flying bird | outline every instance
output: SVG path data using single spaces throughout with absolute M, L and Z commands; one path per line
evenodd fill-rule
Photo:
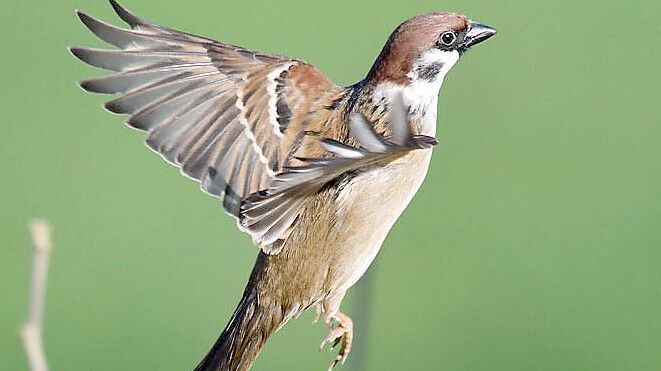
M 226 328 L 195 370 L 248 370 L 270 335 L 306 309 L 313 308 L 329 325 L 329 334 L 321 342 L 341 346 L 330 368 L 345 360 L 351 348 L 353 329 L 351 318 L 339 310 L 346 291 L 359 280 L 374 259 L 390 229 L 411 200 L 426 176 L 435 140 L 438 94 L 446 74 L 468 49 L 496 34 L 496 30 L 455 13 L 427 13 L 405 21 L 394 30 L 364 80 L 344 88 L 333 83 L 313 66 L 301 60 L 259 52 L 160 26 L 136 16 L 112 0 L 112 7 L 129 28 L 119 28 L 77 11 L 78 17 L 94 35 L 117 49 L 69 48 L 72 54 L 87 64 L 116 73 L 79 82 L 86 92 L 119 95 L 104 104 L 110 112 L 128 115 L 127 126 L 146 132 L 146 145 L 187 176 L 199 182 L 202 191 L 219 198 L 225 211 L 236 219 L 239 229 L 248 233 L 260 250 L 242 297 Z

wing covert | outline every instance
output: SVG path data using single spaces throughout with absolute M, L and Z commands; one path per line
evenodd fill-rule
M 437 144 L 436 138 L 412 134 L 408 114 L 408 108 L 404 104 L 401 94 L 396 94 L 391 98 L 388 119 L 393 135 L 391 140 L 387 140 L 375 132 L 372 124 L 368 123 L 361 113 L 352 113 L 349 118 L 349 133 L 359 146 L 355 147 L 328 138 L 321 140 L 321 144 L 329 156 L 309 158 L 297 158 L 305 164 L 298 166 L 285 166 L 282 172 L 277 173 L 269 189 L 252 195 L 244 201 L 241 207 L 240 224 L 252 235 L 255 242 L 261 245 L 266 253 L 278 253 L 283 243 L 299 213 L 304 201 L 310 195 L 314 195 L 328 183 L 347 173 L 364 170 L 376 166 L 382 166 L 414 150 L 431 148 Z
M 237 218 L 240 211 L 241 200 L 251 194 L 268 187 L 274 175 L 283 168 L 287 153 L 282 140 L 296 107 L 289 104 L 284 93 L 298 88 L 289 81 L 289 74 L 295 66 L 310 66 L 300 61 L 284 57 L 250 51 L 246 49 L 163 27 L 137 17 L 112 0 L 111 4 L 120 18 L 130 25 L 130 29 L 119 28 L 91 17 L 82 12 L 76 12 L 84 25 L 100 39 L 118 48 L 114 50 L 83 48 L 70 48 L 72 54 L 89 65 L 117 72 L 111 75 L 81 81 L 80 86 L 89 92 L 119 95 L 105 104 L 106 109 L 114 113 L 130 115 L 126 125 L 146 132 L 146 144 L 170 163 L 180 168 L 182 173 L 200 182 L 202 191 L 221 198 L 226 211 Z

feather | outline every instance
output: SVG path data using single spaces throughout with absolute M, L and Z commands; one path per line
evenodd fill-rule
M 359 113 L 354 113 L 350 115 L 349 126 L 351 136 L 355 138 L 367 151 L 375 153 L 383 153 L 387 151 L 390 144 L 384 139 L 376 134 L 372 128 L 372 125 L 368 124 L 363 115 Z
M 135 15 L 112 0 L 111 5 L 119 17 L 129 25 L 130 29 L 114 26 L 82 12 L 76 12 L 80 20 L 97 38 L 118 49 L 70 48 L 72 55 L 91 66 L 116 72 L 110 75 L 84 80 L 79 85 L 90 93 L 119 94 L 104 105 L 110 112 L 129 115 L 127 125 L 146 132 L 145 143 L 167 161 L 180 168 L 182 173 L 200 182 L 200 188 L 205 192 L 221 198 L 223 206 L 228 213 L 238 218 L 245 199 L 261 190 L 269 189 L 275 174 L 285 168 L 282 158 L 284 131 L 299 107 L 289 105 L 287 94 L 303 98 L 314 88 L 317 93 L 338 88 L 309 65 L 290 58 L 260 53 L 154 24 Z M 260 237 L 252 236 L 266 249 L 277 248 L 277 236 L 285 233 L 297 216 L 296 212 L 303 202 L 303 198 L 285 203 L 279 210 L 283 213 L 260 223 Z M 301 179 L 309 180 L 318 170 L 309 169 L 285 184 L 299 184 Z M 329 148 L 348 154 L 361 155 L 361 151 L 329 143 Z M 289 77 L 294 67 L 304 68 L 295 79 Z M 268 202 L 259 209 L 267 212 L 270 207 Z M 304 79 L 315 81 L 312 85 Z M 260 216 L 254 216 L 259 224 Z
M 388 115 L 392 137 L 392 142 L 397 145 L 404 146 L 406 145 L 411 136 L 410 126 L 408 118 L 408 108 L 404 103 L 402 93 L 400 92 L 393 95 L 389 103 L 390 107 Z
M 390 124 L 394 131 L 394 137 L 403 144 L 390 142 L 375 133 L 372 127 L 360 113 L 349 115 L 349 127 L 351 135 L 361 148 L 352 147 L 328 138 L 321 140 L 322 147 L 334 156 L 330 157 L 314 158 L 296 157 L 306 165 L 291 167 L 284 167 L 282 172 L 276 174 L 268 190 L 254 194 L 245 201 L 241 207 L 240 224 L 252 234 L 255 242 L 265 244 L 272 244 L 283 239 L 283 235 L 298 215 L 306 200 L 317 193 L 328 183 L 349 172 L 365 170 L 372 166 L 381 166 L 413 150 L 425 148 L 435 144 L 435 139 L 424 136 L 413 136 L 410 131 L 408 115 L 403 104 L 395 101 L 391 109 L 400 110 L 388 116 L 392 119 Z M 273 248 L 280 249 L 283 243 L 279 243 Z
M 138 46 L 163 47 L 167 47 L 167 41 L 156 39 L 153 35 L 140 33 L 138 32 L 119 28 L 94 18 L 81 11 L 77 11 L 76 13 L 85 26 L 100 39 L 105 42 L 120 48 L 125 49 Z
M 110 0 L 111 5 L 119 17 L 132 27 L 134 28 L 140 25 L 150 25 L 152 24 L 134 15 L 120 5 L 114 0 Z

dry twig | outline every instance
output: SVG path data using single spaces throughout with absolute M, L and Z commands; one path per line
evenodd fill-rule
M 31 371 L 47 371 L 48 367 L 45 355 L 42 338 L 42 329 L 49 258 L 52 245 L 51 242 L 51 227 L 48 222 L 41 220 L 35 220 L 30 223 L 29 228 L 31 233 L 34 250 L 33 267 L 30 290 L 27 319 L 24 325 L 19 329 L 19 335 L 24 347 Z

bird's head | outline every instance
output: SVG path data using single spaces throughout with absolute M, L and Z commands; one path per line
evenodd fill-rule
M 414 17 L 402 23 L 391 35 L 368 75 L 367 80 L 374 83 L 389 82 L 401 85 L 407 85 L 413 82 L 438 82 L 439 87 L 445 75 L 457 61 L 461 55 L 473 46 L 493 36 L 497 32 L 493 28 L 471 21 L 462 14 L 450 13 L 429 13 Z

